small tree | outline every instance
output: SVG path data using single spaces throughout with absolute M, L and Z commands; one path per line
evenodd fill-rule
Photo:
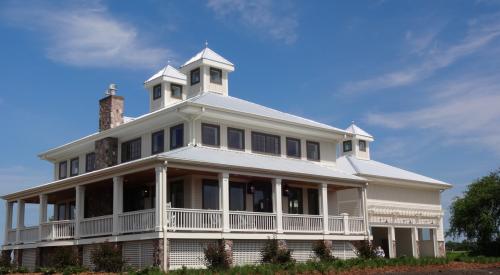
M 104 244 L 99 245 L 97 249 L 92 252 L 91 256 L 91 260 L 95 267 L 95 271 L 110 272 L 122 272 L 125 262 L 123 261 L 120 249 L 112 244 L 108 244 L 104 243 Z
M 55 247 L 54 253 L 50 254 L 48 258 L 48 264 L 49 266 L 57 269 L 57 270 L 61 270 L 63 269 L 67 266 L 76 266 L 78 263 L 78 257 L 74 252 L 73 248 L 68 246 L 65 246 L 61 247 Z
M 267 240 L 265 245 L 261 252 L 262 260 L 263 263 L 267 263 L 280 264 L 284 263 L 295 262 L 291 256 L 291 250 L 287 248 L 283 243 L 280 243 L 275 237 Z
M 353 242 L 356 249 L 356 252 L 357 256 L 363 259 L 373 259 L 378 257 L 376 247 L 374 247 L 372 243 L 368 240 L 365 240 L 361 241 Z
M 330 247 L 326 245 L 325 241 L 321 240 L 317 240 L 319 241 L 314 242 L 313 247 L 313 253 L 314 251 L 316 257 L 321 261 L 333 261 L 335 258 L 332 254 L 331 248 Z
M 215 270 L 228 269 L 231 264 L 231 259 L 225 248 L 224 240 L 220 240 L 214 244 L 209 244 L 204 250 L 204 255 L 207 266 L 208 269 Z
M 457 237 L 464 236 L 469 241 L 475 244 L 472 252 L 489 256 L 496 256 L 500 255 L 500 169 L 474 182 L 468 186 L 462 197 L 457 197 L 453 202 L 450 208 L 451 212 L 450 223 L 450 227 L 447 236 Z

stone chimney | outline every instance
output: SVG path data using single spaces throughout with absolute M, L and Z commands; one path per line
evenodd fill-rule
M 116 93 L 117 89 L 115 84 L 110 84 L 109 87 L 105 93 L 106 96 L 99 101 L 99 132 L 104 131 L 115 127 L 124 123 L 123 117 L 124 105 L 124 98 L 121 96 L 117 96 Z

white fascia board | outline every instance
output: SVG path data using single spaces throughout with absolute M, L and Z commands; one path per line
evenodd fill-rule
M 233 72 L 235 69 L 234 65 L 230 65 L 225 63 L 223 63 L 213 60 L 205 58 L 202 59 L 202 64 L 219 68 L 226 71 Z
M 367 174 L 357 173 L 358 176 L 368 179 L 370 182 L 370 184 L 376 184 L 405 187 L 403 186 L 425 189 L 435 189 L 442 190 L 449 189 L 453 187 L 451 184 L 445 183 L 441 184 L 437 183 L 433 183 L 420 181 L 416 181 L 404 179 L 399 179 L 386 177 L 369 175 Z
M 176 78 L 168 76 L 160 76 L 150 81 L 144 83 L 144 86 L 146 89 L 154 86 L 163 82 L 168 82 L 176 84 L 185 85 L 187 85 L 187 81 L 184 79 Z

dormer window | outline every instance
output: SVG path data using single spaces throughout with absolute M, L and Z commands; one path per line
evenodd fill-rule
M 171 97 L 175 98 L 182 99 L 182 86 L 177 84 L 171 84 Z
M 155 100 L 161 98 L 162 93 L 161 90 L 161 84 L 160 84 L 153 86 L 153 100 Z
M 359 150 L 365 152 L 366 152 L 366 141 L 364 140 L 359 140 L 358 146 L 359 144 Z
M 200 68 L 199 68 L 192 70 L 190 73 L 190 79 L 191 79 L 190 81 L 191 85 L 194 85 L 200 82 Z
M 348 152 L 352 151 L 352 141 L 350 140 L 346 141 L 344 141 L 343 144 L 343 152 Z
M 222 70 L 216 68 L 212 68 L 211 66 L 210 71 L 210 82 L 213 83 L 218 84 L 222 84 Z

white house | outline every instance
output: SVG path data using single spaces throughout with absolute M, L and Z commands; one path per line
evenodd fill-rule
M 371 238 L 386 251 L 386 256 L 443 256 L 445 252 L 440 194 L 449 184 L 371 160 L 370 144 L 375 138 L 353 124 L 344 130 L 229 96 L 228 75 L 235 70 L 232 63 L 207 47 L 177 69 L 169 65 L 159 71 L 144 83 L 149 97 L 150 112 L 135 118 L 123 117 L 124 98 L 116 94 L 116 87 L 111 85 L 105 97 L 99 101 L 99 132 L 39 154 L 40 158 L 54 164 L 54 181 L 1 197 L 6 201 L 4 251 L 13 251 L 18 264 L 31 268 L 46 263 L 48 255 L 61 246 L 72 246 L 84 265 L 91 266 L 90 255 L 96 244 L 107 242 L 116 243 L 129 264 L 140 267 L 156 264 L 166 269 L 203 266 L 203 249 L 208 243 L 223 239 L 227 243 L 235 265 L 259 262 L 259 252 L 266 239 L 274 236 L 285 241 L 297 261 L 305 261 L 313 257 L 312 246 L 314 240 L 323 240 L 332 245 L 334 256 L 341 258 L 355 257 L 352 242 Z M 25 204 L 37 204 L 39 209 L 39 226 L 25 226 Z

